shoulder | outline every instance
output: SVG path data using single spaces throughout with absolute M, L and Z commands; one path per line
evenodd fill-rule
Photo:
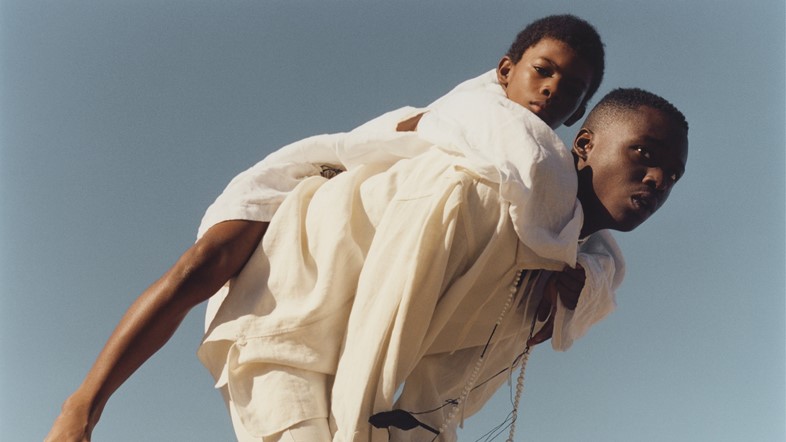
M 501 95 L 481 90 L 460 91 L 447 96 L 425 114 L 419 123 L 418 131 L 422 137 L 437 144 L 441 141 L 446 141 L 463 151 L 472 151 L 488 158 L 504 159 L 511 160 L 521 166 L 520 160 L 524 157 L 536 162 L 543 160 L 556 162 L 555 166 L 565 168 L 567 172 L 572 172 L 573 164 L 568 150 L 553 130 L 529 110 Z
M 526 132 L 537 138 L 549 143 L 557 139 L 556 135 L 553 130 L 528 109 L 508 99 L 505 95 L 481 88 L 454 92 L 446 96 L 429 108 L 433 118 L 441 120 L 450 121 L 467 129 L 497 132 L 503 129 L 510 130 L 511 125 L 516 132 Z
M 601 230 L 589 236 L 580 246 L 580 252 L 586 254 L 606 256 L 612 259 L 614 266 L 614 278 L 612 286 L 615 288 L 621 285 L 625 273 L 626 265 L 622 251 L 615 239 L 611 231 L 607 230 Z
M 499 84 L 495 68 L 478 76 L 465 81 L 456 86 L 447 93 L 433 102 L 429 107 L 433 107 L 438 105 L 448 97 L 456 93 L 462 92 L 483 90 L 488 92 L 495 93 L 504 96 L 504 91 Z

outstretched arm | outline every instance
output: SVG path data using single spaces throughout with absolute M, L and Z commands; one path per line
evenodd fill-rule
M 246 221 L 227 221 L 218 224 L 209 229 L 204 236 L 181 256 L 173 267 L 141 294 L 127 311 L 115 329 L 79 388 L 63 404 L 61 412 L 45 440 L 49 442 L 60 441 L 89 441 L 93 430 L 109 397 L 138 368 L 168 341 L 191 308 L 210 297 L 228 280 L 240 271 L 256 248 L 269 223 Z

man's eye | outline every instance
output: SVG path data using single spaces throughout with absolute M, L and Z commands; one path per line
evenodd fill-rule
M 644 147 L 640 147 L 640 146 L 635 149 L 643 158 L 644 158 L 648 160 L 652 159 L 652 154 L 648 148 Z

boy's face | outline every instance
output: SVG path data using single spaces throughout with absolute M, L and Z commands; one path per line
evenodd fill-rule
M 573 148 L 578 156 L 579 195 L 585 214 L 585 228 L 594 231 L 606 228 L 623 231 L 630 231 L 646 220 L 665 203 L 674 184 L 684 174 L 688 151 L 688 142 L 685 132 L 660 111 L 643 105 L 636 110 L 623 112 L 622 117 L 603 127 L 593 131 L 583 127 L 575 139 Z
M 529 109 L 553 129 L 560 126 L 576 114 L 572 121 L 579 119 L 583 114 L 582 103 L 591 84 L 593 72 L 592 67 L 577 55 L 574 50 L 561 41 L 550 38 L 544 38 L 524 52 L 519 62 L 514 64 L 508 56 L 503 57 L 497 68 L 497 77 L 509 99 Z

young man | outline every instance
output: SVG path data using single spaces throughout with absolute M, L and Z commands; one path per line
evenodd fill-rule
M 604 73 L 604 48 L 597 31 L 587 22 L 571 15 L 555 15 L 536 20 L 521 31 L 495 69 L 459 85 L 446 95 L 432 103 L 427 109 L 437 110 L 450 97 L 457 93 L 480 92 L 506 98 L 534 113 L 551 128 L 555 129 L 563 124 L 572 125 L 584 115 L 587 103 L 599 87 Z M 369 163 L 390 165 L 401 159 L 414 157 L 428 148 L 428 143 L 397 143 L 393 145 L 378 142 L 404 137 L 399 131 L 413 131 L 426 109 L 406 107 L 391 112 L 369 122 L 347 134 L 334 134 L 311 137 L 284 147 L 233 180 L 224 192 L 208 210 L 200 226 L 200 238 L 215 222 L 233 219 L 269 222 L 282 200 L 304 177 L 318 175 L 324 168 L 328 174 Z M 612 311 L 610 286 L 601 293 L 583 293 L 585 298 L 604 298 L 606 307 L 596 310 L 594 317 L 579 317 L 574 321 L 559 321 L 553 345 L 555 349 L 566 350 L 575 339 L 583 335 L 589 325 Z M 584 286 L 585 271 L 580 267 L 553 274 L 568 305 L 574 305 Z M 551 337 L 554 318 L 564 318 L 573 314 L 560 311 L 549 318 L 548 326 L 532 340 L 538 343 Z M 206 326 L 223 299 L 223 292 L 210 298 Z M 611 236 L 598 240 L 598 244 L 613 243 Z M 477 146 L 481 151 L 489 147 Z
M 260 249 L 234 281 L 234 286 L 211 324 L 199 355 L 227 392 L 241 440 L 278 440 L 294 427 L 300 432 L 313 431 L 303 440 L 387 440 L 388 431 L 371 429 L 369 418 L 397 408 L 412 413 L 427 426 L 392 433 L 395 440 L 430 440 L 429 428 L 440 432 L 440 440 L 452 440 L 458 411 L 467 416 L 480 408 L 507 376 L 499 376 L 517 364 L 548 281 L 542 270 L 559 271 L 580 261 L 605 280 L 615 280 L 621 272 L 618 256 L 577 254 L 577 242 L 602 229 L 632 230 L 662 206 L 687 161 L 687 122 L 667 101 L 640 90 L 617 90 L 605 98 L 592 113 L 574 140 L 572 156 L 552 148 L 548 128 L 520 107 L 505 107 L 509 101 L 476 94 L 456 94 L 440 109 L 427 112 L 417 126 L 418 137 L 438 146 L 412 159 L 399 161 L 393 167 L 357 166 L 329 181 L 319 178 L 305 180 L 281 206 Z M 579 299 L 577 311 L 592 308 L 592 300 Z M 281 410 L 280 403 L 298 405 Z

